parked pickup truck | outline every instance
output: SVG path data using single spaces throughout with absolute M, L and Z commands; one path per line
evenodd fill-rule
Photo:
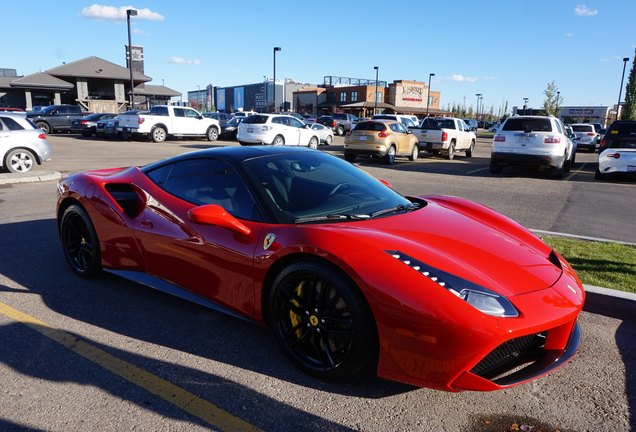
M 450 118 L 427 117 L 422 123 L 420 127 L 416 127 L 410 128 L 414 135 L 418 138 L 420 150 L 425 150 L 437 155 L 441 155 L 450 160 L 453 159 L 457 151 L 464 151 L 467 157 L 471 157 L 476 143 L 476 135 L 462 119 Z
M 41 129 L 47 134 L 53 133 L 57 131 L 70 131 L 73 120 L 78 120 L 88 113 L 82 111 L 81 107 L 77 105 L 49 105 L 37 111 L 29 111 L 27 114 L 27 118 L 32 121 L 35 125 Z
M 201 113 L 191 108 L 165 105 L 158 105 L 153 107 L 147 112 L 135 114 L 119 114 L 118 119 L 118 128 L 124 136 L 130 133 L 134 135 L 144 135 L 149 137 L 155 142 L 163 142 L 169 137 L 200 137 L 205 138 L 209 141 L 215 141 L 219 136 L 221 129 L 218 120 L 204 117 Z

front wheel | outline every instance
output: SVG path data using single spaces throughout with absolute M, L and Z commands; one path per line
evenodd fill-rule
M 73 204 L 66 209 L 63 214 L 60 225 L 60 237 L 65 257 L 74 273 L 81 277 L 91 277 L 97 275 L 101 270 L 101 256 L 99 242 L 96 232 L 90 218 L 82 206 L 77 204 Z
M 308 147 L 311 149 L 317 149 L 319 141 L 317 137 L 312 137 L 309 142 Z
M 497 164 L 495 160 L 493 159 L 491 159 L 490 164 L 490 172 L 493 174 L 501 174 L 503 170 L 503 168 L 501 165 Z
M 344 127 L 340 125 L 336 129 L 336 133 L 340 136 L 344 135 Z
M 9 172 L 14 173 L 24 173 L 28 172 L 32 170 L 37 161 L 33 153 L 26 149 L 14 149 L 9 152 L 6 156 L 5 161 L 5 167 Z
M 356 160 L 357 156 L 356 154 L 349 153 L 345 153 L 344 156 L 345 160 L 348 162 L 352 163 Z
M 268 298 L 268 321 L 278 340 L 283 351 L 298 368 L 307 373 L 322 379 L 330 379 L 350 376 L 375 362 L 377 355 L 377 339 L 374 321 L 368 305 L 356 286 L 340 273 L 325 265 L 315 262 L 298 262 L 286 267 L 276 278 Z
M 417 159 L 419 155 L 419 149 L 417 145 L 414 145 L 410 156 L 409 155 L 409 160 L 412 161 L 418 160 Z
M 474 150 L 475 146 L 475 142 L 473 139 L 470 146 L 465 152 L 466 157 L 468 158 L 472 157 Z
M 325 140 L 325 144 L 327 145 L 331 145 L 333 141 L 333 137 L 332 135 L 328 135 Z
M 160 143 L 165 141 L 167 137 L 167 133 L 165 129 L 160 126 L 156 126 L 158 127 L 153 128 L 151 132 L 151 136 L 153 141 L 156 143 Z
M 217 128 L 215 127 L 209 127 L 206 133 L 206 137 L 208 141 L 215 141 L 217 140 L 219 136 L 219 132 Z

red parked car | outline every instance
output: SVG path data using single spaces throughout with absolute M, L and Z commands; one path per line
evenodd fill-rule
M 442 196 L 406 197 L 336 156 L 310 149 L 273 146 L 234 146 L 189 153 L 141 167 L 106 169 L 73 174 L 58 184 L 57 220 L 63 252 L 73 272 L 82 277 L 94 276 L 103 270 L 269 326 L 290 360 L 300 369 L 321 379 L 346 377 L 366 368 L 375 368 L 379 377 L 448 391 L 501 389 L 537 378 L 568 362 L 575 355 L 581 337 L 577 321 L 585 296 L 582 285 L 569 264 L 538 237 L 511 220 L 483 206 L 458 198 Z

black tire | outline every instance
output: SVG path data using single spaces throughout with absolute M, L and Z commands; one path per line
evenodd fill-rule
M 377 333 L 372 315 L 366 301 L 356 286 L 342 274 L 323 264 L 314 262 L 298 262 L 286 267 L 275 279 L 268 297 L 268 321 L 283 351 L 298 368 L 306 373 L 324 379 L 340 378 L 350 376 L 375 363 L 377 356 Z
M 598 166 L 595 172 L 595 179 L 600 180 L 605 180 L 607 177 L 607 175 L 603 174 L 599 171 Z
M 501 174 L 502 170 L 503 172 L 503 168 L 501 165 L 497 164 L 495 160 L 491 158 L 490 165 L 490 172 L 493 174 Z
M 84 132 L 82 132 L 81 135 L 86 138 L 90 137 L 92 134 L 92 132 L 86 131 Z
M 455 141 L 451 141 L 449 145 L 449 147 L 445 154 L 445 156 L 447 160 L 451 160 L 454 158 L 455 150 Z
M 467 158 L 471 158 L 473 154 L 475 146 L 475 141 L 473 140 L 472 139 L 470 147 L 465 151 L 465 154 Z
M 396 150 L 395 146 L 391 145 L 387 151 L 387 152 L 384 158 L 384 162 L 388 165 L 392 165 L 395 162 Z
M 564 175 L 565 171 L 566 160 L 560 167 L 556 167 L 552 168 L 551 173 L 552 177 L 556 179 L 562 179 Z
M 411 154 L 409 157 L 409 160 L 412 161 L 416 161 L 419 155 L 419 149 L 417 145 L 415 144 L 413 147 Z
M 35 124 L 36 126 L 44 131 L 44 133 L 49 134 L 53 131 L 52 130 L 49 124 L 45 122 L 36 122 Z
M 285 143 L 284 137 L 280 135 L 276 135 L 272 142 L 272 145 L 284 145 Z
M 342 125 L 338 125 L 340 126 L 337 126 L 336 131 L 337 135 L 341 136 L 344 135 L 344 127 Z
M 357 156 L 356 154 L 349 153 L 345 153 L 344 155 L 344 159 L 348 162 L 352 163 L 356 160 Z
M 212 126 L 208 128 L 208 130 L 206 132 L 206 139 L 209 141 L 216 141 L 219 137 L 219 132 L 217 128 Z
M 319 140 L 317 137 L 312 137 L 309 142 L 308 147 L 311 149 L 316 149 L 318 148 Z
M 35 156 L 30 150 L 20 148 L 18 149 L 14 149 L 8 152 L 5 158 L 4 165 L 6 170 L 12 173 L 25 173 L 31 171 L 37 163 L 37 160 Z
M 101 255 L 99 241 L 95 230 L 90 218 L 84 208 L 77 204 L 72 204 L 65 210 L 61 219 L 60 228 L 60 237 L 64 255 L 72 270 L 75 274 L 81 277 L 87 278 L 96 276 L 101 270 Z
M 247 142 L 242 141 L 238 141 L 241 146 L 247 146 L 252 144 Z
M 333 141 L 333 137 L 332 135 L 328 135 L 326 139 L 325 140 L 325 145 L 331 145 Z
M 166 129 L 161 126 L 155 126 L 151 131 L 151 137 L 153 142 L 158 143 L 164 142 L 167 138 L 167 133 Z

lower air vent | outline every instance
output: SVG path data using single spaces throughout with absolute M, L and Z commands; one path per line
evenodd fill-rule
M 547 331 L 510 340 L 502 344 L 490 353 L 470 371 L 485 379 L 493 380 L 513 372 L 522 366 L 540 359 L 545 353 L 544 347 L 547 335 Z

